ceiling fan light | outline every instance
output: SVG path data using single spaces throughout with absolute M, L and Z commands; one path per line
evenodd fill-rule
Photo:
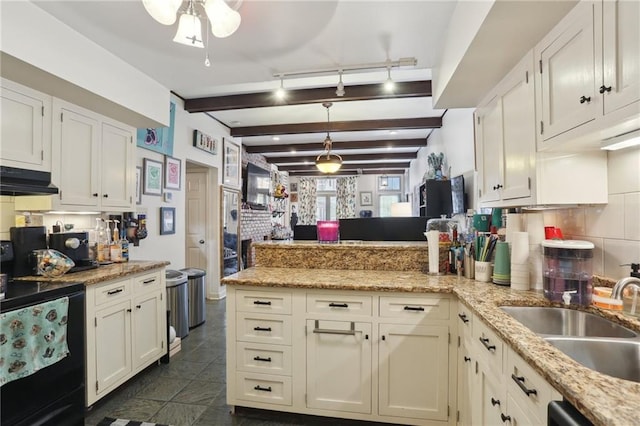
M 223 0 L 206 0 L 203 6 L 211 25 L 211 30 L 213 35 L 219 38 L 224 38 L 230 36 L 239 28 L 241 21 L 241 15 L 236 11 L 229 7 L 227 3 Z
M 180 16 L 178 29 L 173 40 L 174 42 L 186 45 L 200 48 L 204 48 L 204 44 L 202 40 L 202 33 L 201 22 L 198 16 L 190 13 L 185 13 Z
M 171 25 L 175 23 L 176 19 L 176 14 L 183 0 L 142 0 L 143 5 L 152 18 L 164 25 Z
M 335 173 L 341 168 L 342 160 L 340 156 L 329 154 L 326 155 L 322 154 L 316 158 L 315 164 L 318 170 L 323 173 Z

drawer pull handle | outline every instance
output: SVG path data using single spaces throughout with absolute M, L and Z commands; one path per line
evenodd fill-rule
M 252 303 L 254 303 L 254 305 L 271 305 L 271 301 L 266 301 L 256 300 Z
M 600 85 L 599 92 L 600 94 L 604 94 L 606 92 L 611 92 L 612 88 L 611 86 L 606 86 L 602 85 L 601 87 Z
M 503 422 L 511 421 L 511 417 L 507 415 L 505 416 L 502 412 L 500 416 Z
M 529 389 L 524 385 L 525 379 L 523 376 L 517 376 L 514 374 L 512 374 L 511 377 L 525 394 L 528 396 L 532 395 L 537 395 L 537 390 L 535 389 Z
M 491 398 L 491 402 L 492 406 L 496 406 L 496 405 L 500 406 L 500 400 L 494 399 L 492 396 Z
M 329 334 L 350 335 L 354 335 L 356 334 L 355 327 L 355 323 L 353 322 L 350 323 L 350 330 L 341 330 L 327 329 L 323 329 L 319 328 L 319 320 L 315 320 L 315 326 L 313 330 L 313 333 L 320 334 Z
M 470 362 L 471 360 L 471 358 L 466 356 L 464 358 L 464 362 Z
M 459 318 L 461 319 L 464 324 L 465 322 L 465 324 L 469 322 L 469 320 L 466 315 L 467 314 L 458 314 Z
M 108 291 L 107 292 L 108 295 L 113 295 L 119 293 L 120 293 L 124 290 L 121 288 L 119 288 L 114 290 Z
M 329 302 L 329 307 L 347 308 L 348 308 L 348 304 L 346 303 L 337 303 L 331 302 L 330 304 Z
M 420 307 L 404 306 L 404 310 L 407 311 L 424 311 L 424 307 Z
M 480 337 L 479 339 L 480 341 L 486 349 L 490 351 L 494 351 L 496 350 L 496 346 L 494 345 L 489 345 L 489 339 Z
M 271 357 L 265 358 L 263 358 L 259 356 L 255 356 L 253 359 L 256 361 L 271 362 Z
M 272 331 L 271 327 L 262 327 L 256 326 L 255 328 L 254 326 L 254 331 L 265 331 L 270 332 Z
M 155 278 L 151 279 L 150 279 L 143 281 L 143 284 L 149 284 L 155 282 Z
M 271 386 L 265 388 L 258 385 L 257 384 L 254 388 L 254 390 L 269 392 L 272 392 L 272 390 Z
M 581 104 L 588 103 L 591 101 L 591 97 L 581 96 L 579 101 L 580 101 Z

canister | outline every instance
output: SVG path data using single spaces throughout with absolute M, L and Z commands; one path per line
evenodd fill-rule
M 592 282 L 593 252 L 594 244 L 588 241 L 572 240 L 544 240 L 542 244 L 543 252 L 543 289 L 545 297 L 554 302 L 587 306 L 591 304 L 593 287 Z

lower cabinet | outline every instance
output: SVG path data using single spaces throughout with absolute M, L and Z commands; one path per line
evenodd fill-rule
M 126 278 L 87 286 L 86 295 L 86 330 L 87 336 L 86 369 L 86 406 L 91 405 L 139 372 L 166 354 L 166 291 L 164 281 L 164 268 Z

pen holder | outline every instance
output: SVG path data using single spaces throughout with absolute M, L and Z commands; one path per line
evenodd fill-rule
M 492 272 L 492 266 L 490 262 L 475 261 L 475 280 L 482 282 L 491 282 Z

